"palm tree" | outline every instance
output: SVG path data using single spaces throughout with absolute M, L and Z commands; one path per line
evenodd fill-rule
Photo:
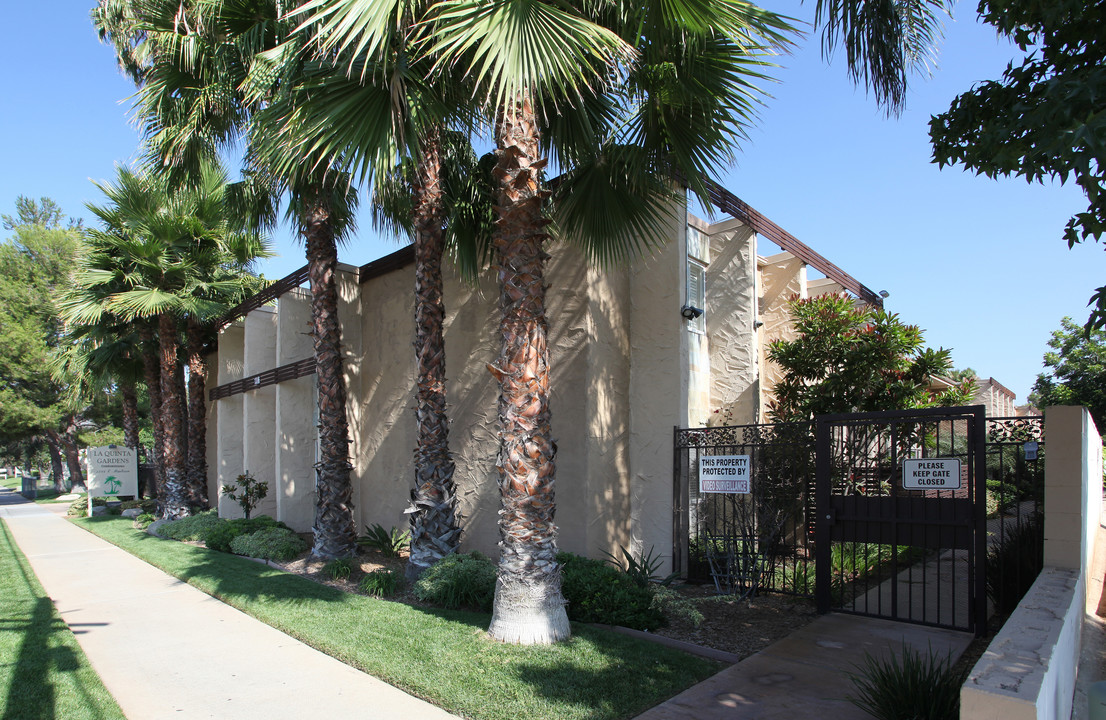
M 148 155 L 177 182 L 189 183 L 201 161 L 215 156 L 220 148 L 243 133 L 248 134 L 253 172 L 289 195 L 289 212 L 305 241 L 312 295 L 313 334 L 319 391 L 320 461 L 317 466 L 317 501 L 313 555 L 329 558 L 350 555 L 356 551 L 356 530 L 353 523 L 346 396 L 341 358 L 335 277 L 337 261 L 336 242 L 352 229 L 352 215 L 356 200 L 345 174 L 328 158 L 316 157 L 278 173 L 256 146 L 265 142 L 264 125 L 251 120 L 258 109 L 277 100 L 279 88 L 296 84 L 298 76 L 320 71 L 302 62 L 294 25 L 281 17 L 279 4 L 256 0 L 233 3 L 198 3 L 192 6 L 146 4 L 125 0 L 102 0 L 92 15 L 102 37 L 114 43 L 120 63 L 139 86 L 136 104 L 146 131 Z M 288 35 L 295 41 L 262 60 L 260 53 L 273 50 Z
M 88 206 L 106 228 L 88 232 L 89 247 L 76 294 L 68 302 L 67 313 L 76 322 L 95 323 L 107 311 L 128 320 L 156 320 L 159 376 L 150 383 L 160 391 L 160 414 L 164 445 L 161 459 L 166 472 L 159 504 L 160 515 L 173 520 L 189 513 L 183 401 L 176 377 L 182 321 L 192 318 L 202 323 L 219 315 L 243 294 L 241 277 L 254 257 L 264 253 L 264 245 L 255 234 L 239 231 L 228 215 L 226 178 L 218 167 L 208 165 L 197 188 L 172 192 L 158 176 L 119 169 L 117 183 L 98 185 L 110 202 L 105 206 Z M 149 334 L 149 322 L 141 327 Z

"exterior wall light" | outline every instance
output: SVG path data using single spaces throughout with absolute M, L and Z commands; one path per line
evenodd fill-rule
M 703 309 L 689 305 L 684 305 L 681 309 L 681 316 L 687 320 L 694 320 L 703 315 L 704 311 Z
M 885 298 L 889 297 L 890 293 L 886 290 L 882 290 L 878 293 L 881 298 Z

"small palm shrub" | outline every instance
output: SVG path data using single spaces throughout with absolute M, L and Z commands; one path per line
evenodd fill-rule
M 672 573 L 663 578 L 656 574 L 663 563 L 663 558 L 654 554 L 654 548 L 650 547 L 648 552 L 643 551 L 636 557 L 628 550 L 624 546 L 620 546 L 622 560 L 612 553 L 604 552 L 609 563 L 623 572 L 640 587 L 646 588 L 652 583 L 668 586 L 678 577 L 680 573 Z
M 410 538 L 408 532 L 402 532 L 393 526 L 390 530 L 386 530 L 379 523 L 364 527 L 367 533 L 357 538 L 357 544 L 378 550 L 386 557 L 399 557 L 402 550 L 409 546 Z
M 241 518 L 225 520 L 210 527 L 206 532 L 203 540 L 208 548 L 229 553 L 233 552 L 231 548 L 231 543 L 236 537 L 253 533 L 268 528 L 278 527 L 290 529 L 285 525 L 268 516 L 259 516 L 249 519 Z
M 350 558 L 336 558 L 325 564 L 322 571 L 333 581 L 348 579 L 352 573 L 353 567 L 353 560 Z
M 640 586 L 629 575 L 603 562 L 563 552 L 558 554 L 557 560 L 562 566 L 562 591 L 568 604 L 566 609 L 570 620 L 623 626 L 635 629 L 653 631 L 667 623 L 661 610 L 652 607 L 653 593 L 650 588 Z
M 956 720 L 959 716 L 959 697 L 964 678 L 964 672 L 954 671 L 951 656 L 941 659 L 932 651 L 925 654 L 904 646 L 901 658 L 893 655 L 885 660 L 879 660 L 866 653 L 863 663 L 848 675 L 858 694 L 845 696 L 852 703 L 880 720 Z
M 271 527 L 247 534 L 237 536 L 230 541 L 230 548 L 233 553 L 249 557 L 269 560 L 284 561 L 291 560 L 307 549 L 307 543 L 295 533 L 287 528 L 277 527 Z
M 181 541 L 199 541 L 206 542 L 208 533 L 215 527 L 226 523 L 226 520 L 219 518 L 215 510 L 210 510 L 166 523 L 159 528 L 158 533 L 164 537 Z
M 365 575 L 359 583 L 359 589 L 369 595 L 376 597 L 391 597 L 397 594 L 404 584 L 404 576 L 402 572 L 395 569 L 390 568 L 375 570 Z
M 475 551 L 468 554 L 449 554 L 427 569 L 413 585 L 413 592 L 420 601 L 451 609 L 466 608 L 486 612 L 491 612 L 495 589 L 496 567 L 489 558 Z

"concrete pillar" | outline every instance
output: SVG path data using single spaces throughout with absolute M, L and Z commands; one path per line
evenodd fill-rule
M 275 385 L 276 443 L 275 489 L 276 517 L 299 532 L 308 532 L 313 525 L 316 493 L 314 464 L 317 460 L 316 374 L 303 377 Z M 314 357 L 311 329 L 310 293 L 298 287 L 278 299 L 276 361 L 278 366 Z
M 240 472 L 249 471 L 254 478 L 268 483 L 268 494 L 251 512 L 255 515 L 276 515 L 276 481 L 275 472 L 276 452 L 275 441 L 276 435 L 275 386 L 269 386 L 248 390 L 243 395 L 243 464 Z M 275 310 L 266 306 L 252 311 L 246 316 L 244 323 L 244 375 L 248 377 L 276 367 L 276 339 L 277 317 Z M 233 500 L 228 510 L 235 517 L 241 515 L 241 508 Z
M 738 220 L 732 219 L 708 226 L 710 251 L 706 288 L 706 324 L 709 343 L 709 400 L 706 407 L 691 417 L 692 424 L 751 424 L 757 422 L 759 410 L 758 382 L 760 361 L 757 343 L 758 306 L 756 289 L 757 249 L 755 234 Z M 718 409 L 718 417 L 712 417 Z
M 1083 407 L 1055 406 L 1045 410 L 1045 534 L 1044 565 L 1078 570 L 1090 566 L 1094 534 L 1097 528 L 1102 499 L 1102 459 L 1101 440 L 1088 411 Z
M 362 485 L 365 478 L 365 466 L 362 450 L 364 443 L 362 432 L 363 422 L 362 364 L 363 350 L 362 342 L 361 287 L 359 280 L 359 268 L 339 262 L 336 277 L 344 379 L 347 393 L 347 419 L 350 435 L 350 459 L 352 464 L 351 481 L 353 487 L 354 523 L 359 532 L 364 524 L 362 504 Z M 374 338 L 378 342 L 390 342 L 393 338 Z
M 668 234 L 674 240 L 646 260 L 635 262 L 631 270 L 630 342 L 632 357 L 629 386 L 630 394 L 630 435 L 629 446 L 631 498 L 632 550 L 635 554 L 652 549 L 669 562 L 673 543 L 672 489 L 673 445 L 673 427 L 688 424 L 688 330 L 680 312 L 686 296 L 686 245 L 685 214 L 672 218 Z
M 217 400 L 218 432 L 216 446 L 216 463 L 213 468 L 218 488 L 233 480 L 243 469 L 243 394 L 238 394 Z M 239 321 L 220 332 L 217 370 L 218 384 L 222 385 L 243 377 L 244 327 Z M 219 493 L 217 506 L 220 516 L 226 517 L 229 512 L 238 507 Z

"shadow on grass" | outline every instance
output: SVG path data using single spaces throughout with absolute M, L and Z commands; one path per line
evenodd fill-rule
M 453 712 L 480 718 L 508 717 L 613 719 L 630 717 L 716 672 L 720 665 L 664 647 L 603 630 L 574 625 L 575 637 L 568 643 L 545 647 L 505 645 L 491 640 L 484 632 L 489 622 L 488 614 L 412 606 L 348 593 L 237 556 L 134 532 L 126 521 L 96 518 L 79 520 L 113 543 L 254 617 L 364 671 Z
M 0 619 L 0 632 L 20 634 L 19 648 L 11 665 L 8 688 L 4 699 L 2 720 L 52 720 L 58 717 L 69 717 L 71 712 L 59 712 L 59 706 L 82 708 L 81 717 L 96 720 L 120 716 L 102 710 L 102 704 L 85 684 L 97 680 L 91 672 L 80 672 L 83 666 L 69 629 L 56 613 L 54 606 L 32 579 L 25 562 L 19 556 L 7 525 L 0 522 L 0 551 L 7 551 L 1 562 L 17 571 L 9 574 L 13 583 L 4 591 L 7 596 L 6 610 L 11 616 Z

